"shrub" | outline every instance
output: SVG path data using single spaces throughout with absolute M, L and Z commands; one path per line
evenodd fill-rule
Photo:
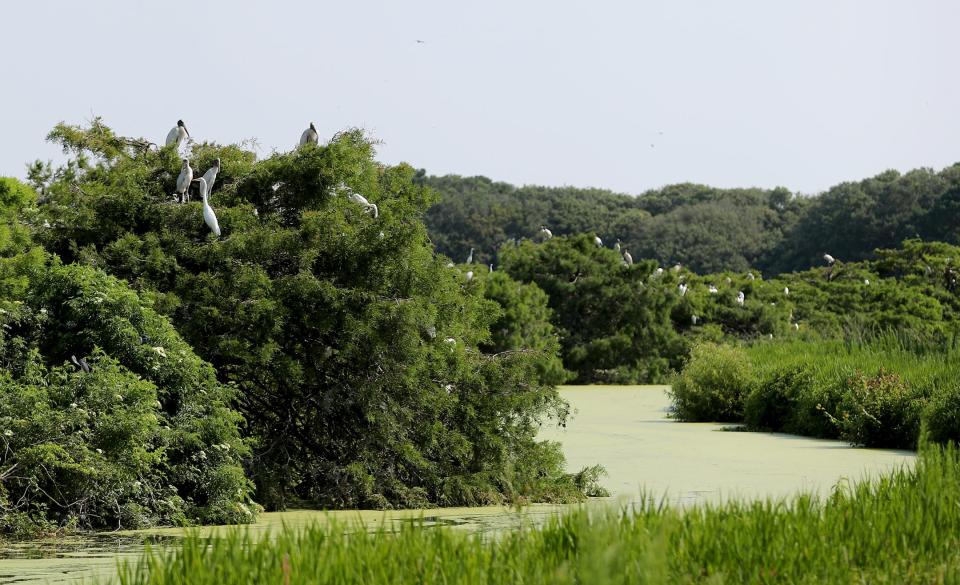
M 870 447 L 903 448 L 911 449 L 916 447 L 919 429 L 921 401 L 914 396 L 909 385 L 901 376 L 881 369 L 876 375 L 866 375 L 859 371 L 842 382 L 844 390 L 835 415 L 825 411 L 837 427 L 841 438 L 855 445 Z
M 672 399 L 674 417 L 686 421 L 742 421 L 745 398 L 754 386 L 755 381 L 751 366 L 744 351 L 740 348 L 709 343 L 704 343 L 694 347 L 688 362 L 681 372 L 674 377 L 670 394 Z
M 960 444 L 960 383 L 940 390 L 931 396 L 924 412 L 923 420 L 926 439 L 933 442 L 941 443 L 952 442 Z
M 747 397 L 744 407 L 744 418 L 747 425 L 754 430 L 801 432 L 796 422 L 797 412 L 802 396 L 814 383 L 812 373 L 803 364 L 777 370 L 756 385 Z

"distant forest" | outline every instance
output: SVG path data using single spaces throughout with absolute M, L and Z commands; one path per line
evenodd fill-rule
M 805 269 L 821 263 L 825 252 L 845 261 L 869 260 L 877 248 L 892 248 L 909 238 L 960 244 L 960 162 L 938 172 L 924 167 L 904 174 L 891 170 L 865 180 L 841 183 L 816 196 L 799 195 L 784 188 L 764 189 L 755 188 L 723 189 L 689 183 L 672 185 L 633 196 L 604 190 L 567 187 L 516 186 L 484 177 L 429 176 L 422 169 L 415 179 L 439 192 L 440 201 L 427 212 L 426 221 L 431 238 L 438 251 L 461 262 L 473 247 L 476 262 L 496 263 L 499 246 L 509 240 L 535 237 L 542 224 L 556 235 L 595 233 L 610 247 L 617 241 L 637 259 L 654 259 L 664 265 L 680 264 L 700 274 L 756 268 L 768 276 Z

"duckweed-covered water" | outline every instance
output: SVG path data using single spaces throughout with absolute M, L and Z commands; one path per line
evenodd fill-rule
M 677 423 L 667 419 L 669 403 L 664 386 L 585 386 L 560 389 L 575 411 L 566 428 L 543 428 L 542 437 L 563 442 L 570 470 L 602 462 L 609 474 L 603 482 L 615 501 L 638 499 L 641 490 L 679 505 L 737 497 L 784 497 L 802 490 L 827 494 L 838 482 L 853 481 L 913 462 L 915 454 L 902 451 L 854 449 L 842 443 L 777 434 L 735 432 L 729 425 Z M 161 529 L 144 532 L 114 533 L 48 542 L 0 546 L 0 585 L 18 583 L 75 583 L 113 575 L 118 560 L 136 560 L 145 542 L 173 541 L 184 533 L 178 529 Z M 429 523 L 461 530 L 493 532 L 538 522 L 564 508 L 557 506 L 532 506 L 519 511 L 501 507 L 438 509 L 390 512 L 370 511 L 342 511 L 331 513 L 300 511 L 264 514 L 251 531 L 262 535 L 285 524 L 294 526 L 335 519 L 360 521 L 371 530 L 384 525 L 395 527 L 422 517 Z M 212 537 L 224 528 L 207 526 L 201 532 Z

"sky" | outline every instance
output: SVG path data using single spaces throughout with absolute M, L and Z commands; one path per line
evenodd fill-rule
M 177 119 L 183 119 L 195 139 L 231 143 L 255 137 L 262 157 L 292 148 L 311 120 L 324 140 L 343 128 L 361 127 L 380 142 L 377 158 L 386 163 L 407 162 L 432 174 L 482 175 L 517 184 L 570 185 L 635 193 L 673 183 L 698 182 L 722 187 L 777 186 L 812 195 L 844 180 L 858 180 L 889 169 L 942 168 L 960 160 L 959 2 L 952 0 L 840 0 L 486 1 L 217 2 L 65 1 L 5 2 L 0 42 L 1 104 L 0 175 L 24 176 L 26 163 L 36 159 L 62 161 L 62 153 L 44 137 L 57 122 L 84 124 L 96 114 L 119 133 L 161 142 Z

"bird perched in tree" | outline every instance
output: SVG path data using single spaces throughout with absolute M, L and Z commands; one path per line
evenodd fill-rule
M 619 253 L 621 250 L 621 242 L 619 238 L 618 238 L 613 248 L 613 249 Z
M 85 358 L 77 359 L 75 355 L 71 355 L 71 362 L 85 373 L 89 373 L 91 370 L 90 366 L 86 362 Z
M 466 274 L 466 280 L 467 282 L 471 282 L 473 279 L 474 275 L 473 271 L 468 271 Z
M 747 275 L 748 280 L 755 280 L 755 277 L 752 272 L 748 272 Z
M 624 262 L 627 266 L 631 266 L 634 262 L 632 257 L 629 252 L 624 250 L 623 253 L 623 258 Z
M 309 143 L 311 143 L 315 145 L 318 144 L 319 136 L 317 131 L 313 122 L 311 122 L 306 130 L 302 134 L 298 146 L 301 147 Z
M 691 321 L 692 325 L 697 325 L 699 318 L 697 315 L 692 315 L 691 317 Z
M 716 286 L 711 284 L 710 286 L 709 284 L 708 292 L 711 294 L 717 294 L 718 292 L 718 290 Z
M 658 267 L 654 272 L 654 277 L 660 277 L 664 272 L 663 268 Z
M 594 240 L 594 242 L 597 247 L 601 247 L 603 246 L 603 242 L 601 238 L 600 237 L 595 235 Z
M 182 120 L 178 120 L 176 126 L 170 130 L 166 138 L 165 145 L 168 146 L 175 144 L 177 149 L 179 149 L 182 143 L 190 136 Z
M 220 158 L 216 158 L 213 166 L 204 173 L 203 178 L 206 182 L 207 186 L 208 195 L 211 195 L 212 193 L 215 181 L 220 170 Z
M 823 254 L 823 258 L 827 263 L 831 265 L 835 263 L 835 258 L 831 255 L 827 253 Z
M 680 272 L 682 268 L 681 264 L 678 263 L 673 266 L 672 271 L 676 273 L 676 272 Z
M 474 248 L 472 247 L 471 246 L 469 254 L 465 262 L 467 264 L 472 264 L 473 262 Z
M 785 296 L 788 295 L 789 295 L 789 289 L 788 287 L 784 287 L 783 291 Z
M 189 187 L 193 180 L 193 170 L 190 166 L 188 159 L 184 158 L 182 161 L 182 167 L 176 183 L 176 190 L 175 194 L 179 202 L 183 203 L 189 200 Z
M 685 296 L 685 295 L 687 291 L 687 285 L 683 283 L 682 283 L 678 285 L 679 292 L 681 297 Z
M 743 292 L 744 291 L 740 291 L 739 290 L 738 295 L 736 300 L 739 305 L 743 306 L 745 301 L 745 296 Z
M 545 226 L 541 226 L 539 233 L 543 235 L 545 239 L 549 239 L 553 237 L 552 231 L 550 230 Z
M 489 265 L 489 272 L 492 273 L 494 272 L 494 266 L 491 262 Z
M 369 202 L 365 197 L 355 192 L 349 191 L 348 197 L 350 200 L 363 206 L 366 213 L 372 212 L 375 219 L 378 218 L 378 206 Z
M 201 177 L 199 180 L 200 192 L 202 201 L 203 213 L 203 217 L 206 224 L 217 237 L 220 237 L 221 231 L 215 214 L 208 201 L 206 180 Z
M 870 280 L 868 279 L 864 279 L 864 285 L 870 285 Z

